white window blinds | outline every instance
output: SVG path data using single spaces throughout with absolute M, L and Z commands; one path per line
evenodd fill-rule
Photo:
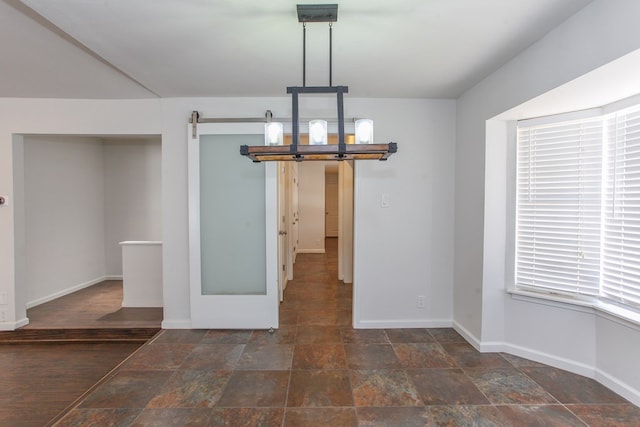
M 603 207 L 602 293 L 605 297 L 640 308 L 640 109 L 636 108 L 614 114 L 606 118 L 605 145 L 606 149 L 604 161 L 605 173 Z
M 522 128 L 518 128 L 516 250 L 516 286 L 554 292 L 587 295 L 598 295 L 599 291 L 602 161 L 602 118 L 592 118 L 577 121 Z

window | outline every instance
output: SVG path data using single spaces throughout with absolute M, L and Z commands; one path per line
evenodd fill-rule
M 640 311 L 640 107 L 606 115 L 568 121 L 559 121 L 536 125 L 518 125 L 517 144 L 516 236 L 516 288 L 612 301 Z
M 605 119 L 605 148 L 603 167 L 605 173 L 603 207 L 601 293 L 608 298 L 640 308 L 640 108 L 611 115 Z

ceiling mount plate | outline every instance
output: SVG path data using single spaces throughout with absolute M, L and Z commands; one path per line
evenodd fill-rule
M 297 4 L 297 11 L 299 22 L 337 22 L 337 16 L 338 4 Z

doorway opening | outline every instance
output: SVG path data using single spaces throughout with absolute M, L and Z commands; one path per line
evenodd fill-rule
M 327 163 L 324 171 L 325 185 L 325 238 L 339 238 L 339 232 L 339 165 L 336 163 Z
M 279 162 L 279 188 L 278 197 L 280 229 L 279 255 L 281 300 L 280 311 L 280 324 L 285 326 L 294 321 L 313 324 L 331 324 L 335 322 L 344 326 L 352 324 L 353 280 L 354 161 L 332 162 Z
M 162 301 L 162 218 L 161 139 L 160 135 L 98 136 L 56 135 L 14 135 L 14 171 L 16 214 L 15 224 L 16 244 L 23 248 L 16 260 L 16 310 L 26 313 L 17 326 L 23 329 L 106 329 L 160 328 L 163 316 Z M 124 242 L 142 247 L 152 247 L 151 257 L 143 255 L 147 268 L 152 270 L 153 281 L 141 301 L 127 286 L 127 277 L 123 277 Z M 148 276 L 145 271 L 134 274 Z

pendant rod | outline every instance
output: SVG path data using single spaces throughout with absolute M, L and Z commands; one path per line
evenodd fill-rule
M 306 23 L 303 23 L 303 87 L 307 86 L 306 85 Z
M 299 123 L 298 88 L 291 88 L 292 102 L 292 140 L 291 149 L 293 153 L 297 152 L 297 147 L 299 143 Z
M 329 26 L 329 76 L 329 85 L 331 88 L 332 84 L 332 24 L 330 21 Z
M 343 95 L 345 91 L 345 87 L 339 87 L 337 93 L 337 103 L 338 125 L 338 134 L 339 156 L 343 157 L 346 151 L 345 135 L 344 126 L 344 116 Z

